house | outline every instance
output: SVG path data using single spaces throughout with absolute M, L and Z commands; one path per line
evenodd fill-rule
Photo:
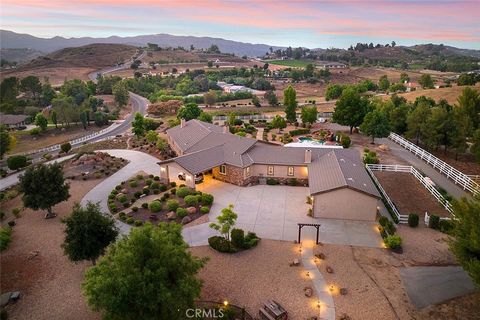
M 313 217 L 375 221 L 380 195 L 366 171 L 358 151 L 349 149 L 323 149 L 289 148 L 231 134 L 226 128 L 196 120 L 190 120 L 166 131 L 169 143 L 178 156 L 175 158 L 160 162 L 160 177 L 167 182 L 175 178 L 173 172 L 185 172 L 185 185 L 195 188 L 195 175 L 210 172 L 213 178 L 225 182 L 245 187 L 265 183 L 268 178 L 274 180 L 285 185 L 293 179 L 300 185 L 309 186 L 310 199 L 313 204 Z
M 27 121 L 28 117 L 27 115 L 18 115 L 6 114 L 0 113 L 0 124 L 5 126 L 10 129 L 16 129 L 27 125 Z
M 343 63 L 336 62 L 332 62 L 320 61 L 315 64 L 318 66 L 325 69 L 343 69 L 347 68 L 347 65 Z

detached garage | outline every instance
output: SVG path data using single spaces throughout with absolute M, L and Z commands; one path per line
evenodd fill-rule
M 309 183 L 310 193 L 313 205 L 313 216 L 319 218 L 325 218 L 355 220 L 374 221 L 376 220 L 377 207 L 381 198 L 379 193 L 367 173 L 364 167 L 347 158 L 339 158 L 334 152 L 330 152 L 308 166 Z

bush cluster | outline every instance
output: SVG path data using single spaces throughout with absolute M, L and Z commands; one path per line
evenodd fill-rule
M 181 198 L 187 197 L 186 196 L 191 194 L 191 190 L 187 187 L 181 187 L 176 191 L 176 195 Z
M 291 136 L 295 136 L 299 135 L 306 134 L 310 133 L 310 129 L 304 128 L 297 128 L 299 129 L 290 130 L 289 133 Z
M 272 178 L 268 178 L 266 181 L 266 184 L 269 185 L 278 185 L 279 183 L 280 182 L 276 179 Z

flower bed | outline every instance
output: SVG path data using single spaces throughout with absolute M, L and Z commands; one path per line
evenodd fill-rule
M 126 223 L 138 226 L 143 224 L 148 221 L 154 224 L 161 222 L 174 222 L 186 224 L 196 219 L 209 212 L 214 199 L 211 195 L 197 191 L 181 185 L 177 188 L 174 182 L 169 185 L 155 184 L 155 180 L 151 184 L 148 177 L 143 179 L 136 178 L 130 180 L 124 184 L 129 186 L 119 191 L 128 191 L 125 193 L 115 193 L 115 189 L 112 193 L 114 198 L 109 200 L 112 205 L 110 209 L 113 213 L 113 210 L 120 211 L 117 206 L 131 207 L 130 210 L 124 210 L 118 214 L 118 218 Z M 148 201 L 144 201 L 141 205 L 135 205 L 139 193 L 145 194 L 145 190 L 154 190 L 146 192 L 150 194 L 153 192 L 157 194 Z

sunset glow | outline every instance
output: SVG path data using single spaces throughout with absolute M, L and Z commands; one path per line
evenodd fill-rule
M 389 43 L 393 40 L 402 45 L 432 42 L 471 48 L 480 48 L 480 27 L 476 13 L 480 12 L 480 1 L 392 1 L 386 0 L 364 1 L 228 1 L 211 0 L 199 1 L 188 0 L 176 1 L 161 1 L 89 0 L 74 2 L 65 0 L 49 1 L 28 0 L 24 1 L 4 0 L 1 4 L 1 25 L 2 29 L 44 37 L 60 36 L 69 37 L 92 36 L 101 37 L 114 35 L 125 36 L 162 33 L 178 35 L 210 36 L 249 42 L 286 46 L 327 47 L 331 46 L 346 47 L 355 42 Z

